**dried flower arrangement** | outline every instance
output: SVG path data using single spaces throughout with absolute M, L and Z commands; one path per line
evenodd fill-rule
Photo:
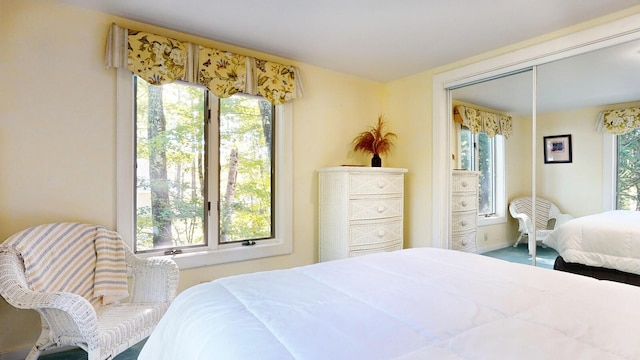
M 355 137 L 352 142 L 354 151 L 360 151 L 371 154 L 373 155 L 372 162 L 372 167 L 381 167 L 381 161 L 379 155 L 384 155 L 388 153 L 393 146 L 393 139 L 397 137 L 396 133 L 388 132 L 384 132 L 384 128 L 386 124 L 382 115 L 379 115 L 377 123 L 375 126 L 371 126 L 367 131 L 362 132 Z

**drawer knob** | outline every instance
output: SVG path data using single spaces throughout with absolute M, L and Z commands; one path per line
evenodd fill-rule
M 468 186 L 469 183 L 467 181 L 463 181 L 462 180 L 461 185 L 464 187 Z
M 382 230 L 378 230 L 377 234 L 379 238 L 380 237 L 383 237 L 386 233 L 386 231 Z
M 465 220 L 463 220 L 459 223 L 463 226 L 465 226 L 469 223 Z
M 461 203 L 462 206 L 465 207 L 469 204 L 468 203 L 466 200 L 463 200 Z
M 463 239 L 462 241 L 462 245 L 465 246 L 468 244 L 468 240 L 467 239 Z
M 383 205 L 379 205 L 377 208 L 377 211 L 381 213 L 382 212 L 386 209 L 385 208 Z
M 378 188 L 383 188 L 385 185 L 386 184 L 382 181 L 378 181 L 377 184 Z

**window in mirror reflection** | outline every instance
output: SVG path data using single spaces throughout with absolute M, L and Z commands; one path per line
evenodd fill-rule
M 617 209 L 622 210 L 633 210 L 640 211 L 640 196 L 639 192 L 640 186 L 640 127 L 626 134 L 617 136 L 617 179 L 616 183 L 617 189 Z
M 463 126 L 460 131 L 460 166 L 465 169 L 479 171 L 479 196 L 478 211 L 480 216 L 492 216 L 496 214 L 496 210 L 495 206 L 496 202 L 495 195 L 496 197 L 496 137 L 490 137 L 484 133 L 472 134 L 468 128 Z

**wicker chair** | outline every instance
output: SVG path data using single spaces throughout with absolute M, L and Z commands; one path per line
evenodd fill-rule
M 514 245 L 515 248 L 524 237 L 530 238 L 535 233 L 536 242 L 542 241 L 552 232 L 554 228 L 574 217 L 568 214 L 562 214 L 556 205 L 544 198 L 536 197 L 536 227 L 534 228 L 532 222 L 532 197 L 522 197 L 512 200 L 509 206 L 509 211 L 512 217 L 518 220 L 520 234 Z
M 50 228 L 58 226 L 66 226 L 89 227 L 93 225 L 63 223 L 42 225 L 21 231 L 0 244 L 0 295 L 11 305 L 17 308 L 35 310 L 40 314 L 42 329 L 40 336 L 25 359 L 37 359 L 43 351 L 63 346 L 78 346 L 87 352 L 89 360 L 110 359 L 149 336 L 175 296 L 180 272 L 175 262 L 167 258 L 138 258 L 123 244 L 127 276 L 121 276 L 121 285 L 129 294 L 128 298 L 108 304 L 94 304 L 85 297 L 71 292 L 49 292 L 33 291 L 26 274 L 24 257 L 13 249 L 3 246 L 17 236 L 25 236 L 30 230 L 44 234 L 37 240 L 46 242 L 48 249 L 44 255 L 57 254 L 59 258 L 77 240 L 61 234 L 54 235 Z M 95 265 L 87 274 L 77 273 L 73 276 L 89 276 L 89 283 L 94 282 Z M 123 242 L 116 232 L 109 233 L 116 235 L 115 241 Z M 63 279 L 64 283 L 74 279 Z

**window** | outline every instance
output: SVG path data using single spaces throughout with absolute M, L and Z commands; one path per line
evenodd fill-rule
M 181 268 L 185 268 L 290 253 L 292 248 L 291 231 L 291 104 L 274 106 L 262 97 L 239 94 L 219 100 L 203 87 L 177 82 L 160 86 L 150 86 L 143 80 L 118 70 L 118 231 L 137 253 L 152 255 L 172 254 Z
M 170 248 L 172 252 L 187 248 L 207 245 L 206 219 L 207 167 L 204 166 L 206 153 L 205 147 L 207 112 L 207 93 L 205 89 L 187 84 L 173 83 L 161 86 L 152 86 L 139 77 L 135 77 L 135 178 L 136 190 L 135 194 L 136 224 L 134 251 L 139 252 L 150 252 Z
M 219 203 L 219 243 L 229 243 L 244 241 L 251 243 L 255 240 L 273 238 L 273 229 L 272 225 L 273 213 L 272 201 L 273 197 L 272 177 L 273 169 L 273 141 L 274 131 L 273 126 L 274 106 L 263 98 L 238 94 L 219 101 L 219 137 L 218 156 L 220 168 L 218 193 Z
M 504 141 L 501 135 L 490 137 L 486 134 L 481 132 L 474 134 L 466 127 L 460 126 L 459 131 L 460 137 L 459 141 L 460 147 L 460 167 L 462 168 L 479 172 L 479 189 L 478 210 L 481 225 L 491 223 L 496 219 L 503 218 L 505 214 L 504 195 Z
M 633 210 L 640 211 L 640 127 L 626 134 L 616 136 L 616 179 L 615 183 L 616 193 L 616 209 L 623 210 Z

